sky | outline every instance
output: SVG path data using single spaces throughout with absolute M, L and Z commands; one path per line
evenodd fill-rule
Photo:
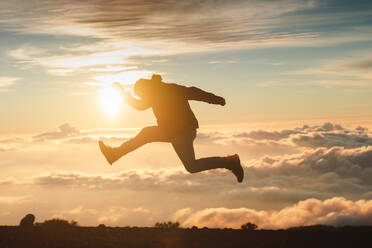
M 34 213 L 37 222 L 56 217 L 77 220 L 81 225 L 148 226 L 160 221 L 179 221 L 182 226 L 238 227 L 248 221 L 255 222 L 260 228 L 283 228 L 292 226 L 318 224 L 345 225 L 372 225 L 372 97 L 372 3 L 368 1 L 266 0 L 262 1 L 218 0 L 194 1 L 152 0 L 100 0 L 84 1 L 62 0 L 5 0 L 0 3 L 0 225 L 15 225 L 28 213 Z M 112 166 L 108 165 L 99 151 L 97 143 L 100 138 L 111 145 L 118 145 L 133 136 L 142 128 L 157 123 L 151 110 L 139 112 L 122 103 L 109 85 L 120 81 L 130 92 L 134 82 L 141 77 L 148 78 L 154 73 L 160 74 L 166 82 L 198 87 L 224 97 L 227 103 L 225 107 L 192 101 L 191 105 L 201 125 L 195 143 L 196 156 L 201 157 L 239 153 L 245 172 L 245 182 L 238 184 L 230 172 L 217 170 L 188 175 L 169 143 L 149 144 L 126 156 Z

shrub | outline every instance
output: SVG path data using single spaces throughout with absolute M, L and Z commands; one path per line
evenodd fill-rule
M 27 214 L 26 216 L 21 219 L 23 220 L 21 220 L 19 225 L 21 226 L 19 227 L 25 228 L 32 227 L 34 226 L 35 216 L 32 214 Z
M 158 228 L 170 229 L 173 228 L 179 228 L 180 225 L 179 222 L 173 222 L 170 221 L 166 222 L 159 222 L 155 223 L 155 225 L 154 226 Z
M 78 222 L 74 220 L 73 220 L 69 222 L 66 220 L 61 219 L 57 218 L 53 218 L 53 219 L 46 220 L 42 223 L 39 223 L 40 226 L 44 227 L 57 228 L 70 227 L 74 227 L 78 226 Z
M 257 229 L 258 226 L 254 223 L 249 222 L 247 223 L 242 225 L 241 228 L 243 230 L 253 231 L 253 230 Z

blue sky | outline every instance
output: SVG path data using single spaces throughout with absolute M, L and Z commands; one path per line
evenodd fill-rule
M 350 216 L 348 224 L 372 223 L 372 213 L 354 210 L 372 205 L 372 188 L 368 182 L 370 172 L 372 113 L 372 3 L 368 1 L 309 1 L 303 0 L 257 1 L 162 1 L 100 0 L 88 1 L 58 0 L 28 1 L 14 0 L 0 2 L 0 162 L 0 218 L 7 223 L 18 223 L 17 217 L 31 210 L 44 219 L 56 216 L 79 219 L 83 224 L 95 225 L 102 222 L 114 225 L 147 225 L 172 218 L 188 225 L 196 224 L 214 226 L 222 226 L 218 216 L 232 217 L 227 226 L 240 227 L 233 219 L 252 219 L 268 228 L 284 227 L 312 223 L 310 219 L 282 222 L 279 217 L 313 204 L 326 209 L 336 216 Z M 112 83 L 132 84 L 140 77 L 150 77 L 152 73 L 160 73 L 166 82 L 192 85 L 225 97 L 228 104 L 224 107 L 195 102 L 191 103 L 201 127 L 196 143 L 197 156 L 240 153 L 248 180 L 239 188 L 221 171 L 194 176 L 186 175 L 169 144 L 153 144 L 131 154 L 115 167 L 107 167 L 95 143 L 100 138 L 115 145 L 133 135 L 142 127 L 155 123 L 152 111 L 138 112 L 124 105 L 116 115 L 110 117 L 99 101 L 100 91 Z M 313 221 L 334 224 L 341 220 L 320 215 Z M 337 203 L 345 207 L 344 212 L 331 208 Z M 96 201 L 106 196 L 107 205 Z M 209 188 L 210 183 L 219 185 L 216 190 Z M 200 197 L 208 199 L 204 204 L 197 201 Z M 173 206 L 164 204 L 175 198 Z M 159 201 L 152 205 L 155 194 Z M 225 194 L 213 198 L 219 191 Z M 259 216 L 260 210 L 269 212 Z

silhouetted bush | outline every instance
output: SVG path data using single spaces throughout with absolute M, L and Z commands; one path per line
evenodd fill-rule
M 25 228 L 32 227 L 34 226 L 35 216 L 32 214 L 27 214 L 26 216 L 21 219 L 23 220 L 21 220 L 19 225 L 21 226 L 19 227 Z
M 173 228 L 178 228 L 180 226 L 179 222 L 173 222 L 169 221 L 167 222 L 159 222 L 155 223 L 155 227 L 160 228 L 168 229 Z
M 321 231 L 334 230 L 335 227 L 327 225 L 311 225 L 309 226 L 305 226 L 293 227 L 286 229 L 289 231 Z
M 192 226 L 192 228 L 190 229 L 194 230 L 198 230 L 198 227 L 196 226 Z
M 74 220 L 73 220 L 69 222 L 66 220 L 61 219 L 57 218 L 52 218 L 54 219 L 46 220 L 42 223 L 38 223 L 38 225 L 44 227 L 57 228 L 74 227 L 78 226 L 78 222 Z
M 241 228 L 243 230 L 253 231 L 253 230 L 257 229 L 258 226 L 254 223 L 249 222 L 247 223 L 242 225 Z

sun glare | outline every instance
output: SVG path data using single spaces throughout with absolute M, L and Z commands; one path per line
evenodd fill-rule
M 122 107 L 123 105 L 123 96 L 119 89 L 118 89 L 113 86 L 106 86 L 99 91 L 99 102 L 104 111 L 112 118 L 117 114 Z

